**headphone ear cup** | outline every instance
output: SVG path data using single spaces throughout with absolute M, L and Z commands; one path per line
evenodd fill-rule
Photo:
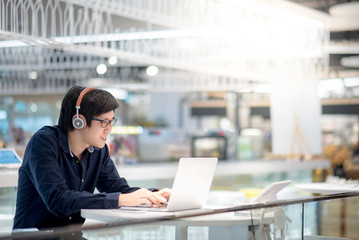
M 81 114 L 77 115 L 79 116 L 75 115 L 73 117 L 72 122 L 75 129 L 77 129 L 81 130 L 85 129 L 87 125 L 85 116 Z

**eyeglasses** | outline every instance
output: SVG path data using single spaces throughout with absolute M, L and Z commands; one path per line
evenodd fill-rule
M 101 122 L 101 127 L 105 128 L 110 124 L 112 128 L 115 124 L 116 124 L 117 120 L 118 119 L 114 118 L 111 120 L 107 119 L 101 120 L 102 119 L 93 118 L 93 120 Z

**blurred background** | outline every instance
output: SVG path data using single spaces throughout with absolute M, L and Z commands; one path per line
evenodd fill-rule
M 177 160 L 181 157 L 218 157 L 220 161 L 212 186 L 211 202 L 232 201 L 231 196 L 252 197 L 260 191 L 252 187 L 262 188 L 275 181 L 291 179 L 294 183 L 324 181 L 327 175 L 345 179 L 359 179 L 359 1 L 341 0 L 173 0 L 0 0 L 0 148 L 13 148 L 21 158 L 31 136 L 43 126 L 57 124 L 62 99 L 69 88 L 76 85 L 101 88 L 111 92 L 121 105 L 114 115 L 119 120 L 108 140 L 111 157 L 130 184 L 146 187 L 171 187 Z M 306 219 L 312 219 L 315 224 L 308 224 L 306 232 L 358 239 L 358 203 L 348 201 L 329 203 L 320 214 L 316 205 L 306 213 Z M 17 178 L 17 170 L 0 169 L 0 222 L 6 233 L 10 233 L 15 205 Z M 298 239 L 300 226 L 292 233 L 292 239 Z M 347 215 L 343 216 L 342 205 L 346 202 Z M 287 196 L 295 197 L 294 191 L 288 189 Z
M 350 158 L 356 154 L 358 145 L 359 79 L 359 29 L 358 2 L 341 0 L 245 1 L 216 0 L 186 1 L 81 1 L 21 1 L 7 0 L 0 3 L 0 146 L 14 148 L 22 155 L 27 142 L 34 132 L 43 126 L 57 124 L 62 99 L 67 90 L 74 85 L 93 86 L 109 90 L 118 100 L 121 106 L 116 114 L 120 121 L 108 142 L 115 161 L 130 162 L 172 161 L 181 156 L 217 156 L 223 160 L 246 160 L 276 157 L 313 158 L 327 154 L 334 154 L 344 147 Z

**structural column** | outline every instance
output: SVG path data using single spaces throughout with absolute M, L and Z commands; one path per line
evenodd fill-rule
M 306 80 L 302 74 L 301 77 L 295 77 L 288 79 L 281 77 L 273 81 L 273 90 L 271 96 L 271 105 L 272 143 L 272 151 L 274 155 L 283 155 L 296 158 L 309 158 L 313 155 L 317 155 L 322 153 L 321 129 L 321 104 L 317 89 L 317 80 Z

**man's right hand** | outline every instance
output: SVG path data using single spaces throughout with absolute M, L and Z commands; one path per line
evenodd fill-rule
M 143 204 L 147 204 L 151 206 L 154 205 L 160 205 L 163 203 L 167 202 L 167 199 L 159 194 L 157 194 L 148 190 L 144 188 L 140 189 L 130 193 L 121 193 L 119 196 L 119 206 L 137 206 Z

